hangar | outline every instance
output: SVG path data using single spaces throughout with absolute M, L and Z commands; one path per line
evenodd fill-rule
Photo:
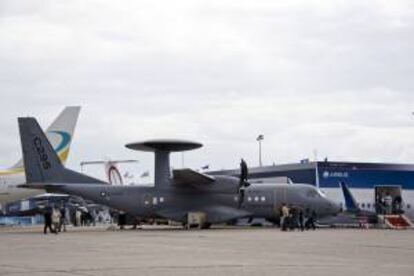
M 381 200 L 387 195 L 391 195 L 393 201 L 398 200 L 402 201 L 405 213 L 410 219 L 414 221 L 414 164 L 408 164 L 367 163 L 355 162 L 342 162 L 319 161 L 315 162 L 305 162 L 290 164 L 256 167 L 249 168 L 249 181 L 253 183 L 290 181 L 294 183 L 306 183 L 314 185 L 322 189 L 328 197 L 334 200 L 344 206 L 344 197 L 340 187 L 340 182 L 346 183 L 356 198 L 359 203 L 359 208 L 378 212 L 378 207 Z M 240 170 L 235 170 L 229 170 L 208 172 L 212 175 L 219 174 L 225 174 L 237 176 Z
M 257 167 L 253 167 L 249 169 L 249 178 L 255 181 L 266 180 L 267 182 L 285 177 L 289 178 L 294 183 L 306 183 L 325 188 L 338 188 L 338 182 L 345 182 L 351 188 L 373 188 L 379 185 L 399 185 L 403 189 L 414 190 L 414 165 L 410 164 L 363 163 L 353 162 L 342 162 L 319 161 L 315 162 L 307 162 Z M 239 175 L 239 169 L 234 170 L 214 171 L 207 173 L 213 175 L 220 174 Z

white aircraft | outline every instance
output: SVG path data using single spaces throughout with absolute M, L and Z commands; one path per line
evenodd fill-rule
M 57 153 L 62 163 L 66 163 L 68 157 L 74 131 L 78 118 L 80 110 L 80 106 L 71 106 L 65 108 L 48 128 L 46 134 L 51 144 Z M 26 182 L 26 181 L 22 159 L 20 159 L 15 165 L 8 169 L 4 170 L 0 170 L 0 210 L 2 205 L 11 202 L 31 197 L 37 195 L 45 193 L 44 191 L 40 190 L 18 188 L 17 186 Z
M 106 175 L 108 183 L 112 185 L 124 185 L 127 183 L 124 183 L 124 179 L 125 178 L 128 178 L 129 174 L 125 173 L 124 178 L 120 172 L 118 165 L 119 164 L 138 163 L 138 160 L 100 160 L 96 161 L 84 161 L 80 163 L 81 168 L 82 172 L 85 165 L 104 165 Z

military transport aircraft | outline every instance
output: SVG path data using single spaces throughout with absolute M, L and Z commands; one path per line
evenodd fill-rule
M 124 211 L 134 216 L 142 218 L 153 218 L 158 217 L 168 219 L 186 224 L 191 213 L 198 213 L 204 216 L 203 225 L 207 227 L 214 223 L 221 223 L 247 217 L 263 217 L 267 219 L 275 219 L 279 217 L 279 210 L 283 202 L 315 211 L 318 216 L 335 215 L 339 210 L 339 205 L 326 198 L 316 187 L 309 185 L 269 184 L 251 185 L 234 177 L 228 176 L 210 176 L 188 169 L 173 170 L 171 176 L 170 169 L 170 153 L 190 150 L 198 148 L 203 145 L 194 142 L 173 140 L 155 140 L 138 143 L 126 144 L 127 148 L 155 153 L 155 172 L 154 187 L 126 186 L 114 186 L 77 172 L 64 168 L 37 122 L 34 118 L 18 118 L 27 182 L 23 187 L 44 189 L 50 192 L 55 192 L 79 196 L 116 209 Z

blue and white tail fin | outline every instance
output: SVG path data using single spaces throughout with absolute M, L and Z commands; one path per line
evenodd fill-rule
M 46 131 L 46 135 L 52 146 L 58 155 L 61 162 L 65 164 L 69 156 L 70 148 L 81 107 L 79 106 L 69 106 L 64 109 Z M 10 169 L 23 169 L 23 159 L 21 159 Z
M 358 206 L 358 204 L 355 199 L 348 187 L 344 182 L 340 182 L 340 185 L 344 196 L 345 202 L 346 211 L 351 212 L 355 212 L 360 210 Z
M 65 168 L 62 163 L 59 157 L 48 140 L 37 122 L 35 118 L 18 118 L 19 128 L 22 147 L 24 169 L 25 167 L 26 181 L 28 186 L 36 187 L 40 187 L 44 184 L 51 184 L 62 183 L 66 184 L 71 183 L 104 183 L 101 181 L 93 178 Z

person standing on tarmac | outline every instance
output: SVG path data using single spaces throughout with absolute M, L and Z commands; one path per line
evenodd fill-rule
M 75 225 L 76 227 L 80 227 L 81 225 L 81 218 L 82 214 L 79 208 L 77 208 L 75 214 Z
M 304 231 L 304 216 L 302 208 L 301 210 L 300 208 L 298 214 L 298 218 L 299 226 L 301 231 Z
M 124 230 L 125 226 L 127 222 L 126 219 L 127 219 L 126 217 L 126 213 L 122 211 L 120 211 L 118 215 L 118 225 L 120 228 L 120 230 Z
M 54 232 L 52 228 L 52 210 L 50 206 L 46 206 L 46 208 L 44 210 L 44 234 L 47 234 L 47 229 L 49 229 L 50 233 L 52 233 Z
M 60 213 L 61 217 L 60 215 L 59 232 L 61 232 L 62 231 L 62 227 L 64 232 L 66 232 L 66 209 L 64 205 L 62 204 L 59 211 L 60 211 Z
M 392 205 L 393 199 L 391 195 L 389 194 L 391 193 L 386 193 L 385 197 L 383 199 L 385 206 L 386 213 L 387 215 L 391 215 L 392 213 Z
M 55 234 L 58 234 L 61 218 L 61 214 L 59 209 L 55 207 L 54 206 L 52 213 L 51 218 Z
M 316 212 L 314 211 L 312 211 L 305 225 L 306 230 L 309 230 L 311 228 L 314 230 L 316 230 L 316 224 L 315 226 L 316 216 Z
M 285 203 L 282 203 L 281 214 L 280 226 L 282 231 L 286 231 L 287 229 L 288 220 L 289 214 L 289 209 Z

